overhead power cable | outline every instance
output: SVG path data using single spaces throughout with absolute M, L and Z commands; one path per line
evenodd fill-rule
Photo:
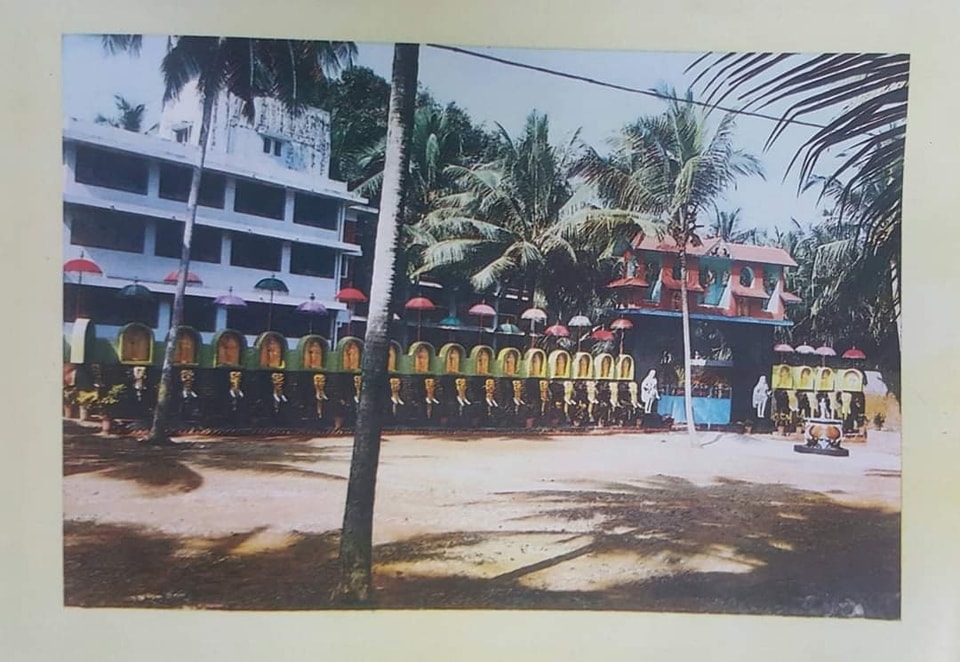
M 794 119 L 787 119 L 767 114 L 715 105 L 700 101 L 681 98 L 652 91 L 613 83 L 585 76 L 516 61 L 459 47 L 436 44 L 425 44 L 431 48 L 452 52 L 505 65 L 607 88 L 657 98 L 662 100 L 675 101 L 690 103 L 710 109 L 715 109 L 735 114 L 759 118 L 780 123 L 799 125 L 819 129 L 827 128 L 825 125 Z

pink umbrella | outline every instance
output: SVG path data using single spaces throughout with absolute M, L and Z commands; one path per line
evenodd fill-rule
M 633 328 L 633 323 L 629 320 L 625 318 L 620 318 L 611 322 L 611 329 L 620 330 L 620 337 L 619 354 L 623 355 L 623 348 L 625 333 L 625 331 Z
M 228 293 L 215 298 L 213 303 L 218 306 L 222 306 L 226 308 L 242 308 L 248 306 L 245 300 L 233 294 L 233 289 L 232 286 L 228 288 Z
M 480 317 L 479 325 L 480 329 L 478 339 L 478 344 L 482 342 L 483 318 L 489 316 L 495 316 L 496 312 L 493 308 L 484 302 L 482 302 L 473 306 L 468 310 L 468 314 Z
M 794 348 L 790 345 L 786 343 L 780 343 L 773 346 L 773 351 L 779 353 L 793 353 L 795 352 Z
M 404 309 L 417 311 L 417 341 L 419 342 L 421 338 L 422 311 L 427 310 L 434 310 L 436 307 L 434 303 L 426 297 L 418 296 L 407 301 Z
M 64 273 L 74 273 L 78 274 L 77 286 L 82 285 L 82 277 L 84 273 L 89 273 L 97 275 L 103 275 L 102 269 L 93 261 L 84 257 L 82 250 L 80 257 L 69 260 L 63 264 L 63 269 Z M 76 303 L 75 318 L 80 317 L 80 289 L 78 288 L 76 295 Z
M 814 350 L 814 354 L 821 356 L 821 366 L 825 365 L 825 361 L 826 357 L 831 356 L 836 356 L 836 353 L 834 349 L 828 346 L 820 346 Z
M 535 325 L 539 322 L 545 322 L 547 319 L 547 313 L 541 309 L 534 307 L 527 309 L 521 313 L 521 319 L 530 320 L 531 348 L 534 346 L 536 334 L 535 333 Z
M 546 328 L 544 334 L 548 336 L 559 337 L 568 337 L 570 334 L 569 330 L 564 326 L 558 322 L 558 323 Z
M 851 347 L 842 354 L 842 359 L 861 360 L 867 359 L 863 351 L 855 347 Z

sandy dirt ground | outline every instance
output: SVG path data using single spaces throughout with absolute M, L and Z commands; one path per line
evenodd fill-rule
M 383 608 L 592 609 L 780 614 L 898 618 L 900 599 L 900 439 L 896 432 L 872 433 L 867 443 L 850 443 L 848 459 L 797 454 L 785 439 L 703 432 L 694 447 L 684 434 L 599 434 L 547 437 L 458 437 L 388 435 L 382 447 L 374 528 L 376 605 Z M 130 440 L 103 437 L 69 424 L 64 441 L 64 550 L 65 600 L 67 605 L 241 609 L 325 609 L 336 580 L 336 555 L 351 449 L 350 438 L 181 439 L 176 449 L 145 448 Z

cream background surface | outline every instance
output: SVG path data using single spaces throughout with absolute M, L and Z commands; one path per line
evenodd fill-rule
M 759 0 L 649 2 L 637 0 L 546 1 L 374 0 L 147 2 L 140 0 L 37 0 L 4 4 L 2 124 L 3 238 L 0 244 L 3 295 L 0 460 L 0 658 L 12 660 L 571 659 L 627 659 L 960 660 L 960 492 L 960 440 L 957 433 L 958 357 L 954 295 L 958 244 L 954 221 L 959 207 L 956 161 L 960 150 L 957 116 L 958 88 L 954 49 L 960 4 L 949 0 L 908 3 L 902 0 L 811 0 L 789 4 Z M 904 232 L 903 573 L 902 621 L 886 622 L 765 617 L 623 613 L 446 612 L 226 613 L 66 609 L 62 606 L 59 394 L 61 290 L 60 257 L 60 35 L 64 32 L 148 32 L 310 37 L 364 41 L 434 41 L 452 44 L 661 50 L 904 51 L 912 54 Z

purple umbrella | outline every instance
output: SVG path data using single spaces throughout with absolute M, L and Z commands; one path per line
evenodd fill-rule
M 327 313 L 327 309 L 322 303 L 315 300 L 315 296 L 312 292 L 308 300 L 298 305 L 296 309 L 299 312 L 309 315 L 309 333 L 313 333 L 312 327 L 313 315 L 322 315 Z
M 214 304 L 218 306 L 222 306 L 226 308 L 241 308 L 246 307 L 247 304 L 245 300 L 233 294 L 232 285 L 228 290 L 227 294 L 214 298 Z

